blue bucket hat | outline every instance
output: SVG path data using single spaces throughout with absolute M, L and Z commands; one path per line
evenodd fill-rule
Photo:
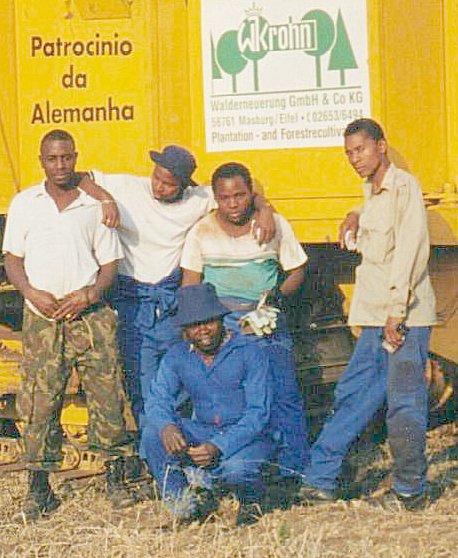
M 202 283 L 193 285 L 185 286 L 178 289 L 177 294 L 178 310 L 175 316 L 175 323 L 180 326 L 184 326 L 217 318 L 229 313 L 229 309 L 222 305 L 218 299 L 214 286 L 208 283 Z

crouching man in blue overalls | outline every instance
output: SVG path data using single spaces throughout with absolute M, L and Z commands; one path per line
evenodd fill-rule
M 197 284 L 179 289 L 176 321 L 183 329 L 185 340 L 171 349 L 162 360 L 156 379 L 152 381 L 145 411 L 146 422 L 142 442 L 148 465 L 159 485 L 162 497 L 171 514 L 181 520 L 201 520 L 217 509 L 213 490 L 216 481 L 235 494 L 240 503 L 236 524 L 243 525 L 255 522 L 261 515 L 260 505 L 265 489 L 261 471 L 274 452 L 273 443 L 269 434 L 269 420 L 271 407 L 270 368 L 268 357 L 255 343 L 224 328 L 223 317 L 228 311 L 218 300 L 213 286 L 209 284 Z M 182 389 L 189 394 L 193 407 L 193 418 L 182 418 L 176 410 Z

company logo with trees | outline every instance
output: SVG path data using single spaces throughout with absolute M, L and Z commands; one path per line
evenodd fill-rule
M 261 87 L 261 60 L 271 52 L 299 50 L 314 58 L 315 74 L 315 86 L 320 89 L 323 85 L 322 56 L 329 52 L 327 71 L 339 71 L 340 86 L 346 86 L 347 72 L 359 68 L 357 63 L 342 13 L 340 8 L 335 19 L 322 9 L 313 9 L 306 12 L 300 20 L 295 20 L 290 16 L 285 23 L 271 25 L 262 14 L 262 9 L 254 4 L 246 10 L 246 16 L 239 28 L 226 31 L 216 39 L 210 36 L 212 61 L 212 80 L 224 79 L 224 73 L 232 78 L 232 93 L 237 93 L 237 76 L 251 65 L 253 91 L 258 92 Z

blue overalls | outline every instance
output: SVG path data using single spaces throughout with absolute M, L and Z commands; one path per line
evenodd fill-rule
M 265 489 L 261 471 L 274 452 L 274 444 L 268 427 L 271 408 L 271 384 L 268 379 L 270 366 L 268 357 L 257 344 L 240 336 L 235 335 L 220 348 L 212 364 L 207 367 L 198 353 L 186 342 L 181 343 L 170 350 L 161 363 L 156 380 L 152 380 L 150 393 L 145 408 L 145 426 L 142 438 L 142 450 L 146 457 L 149 467 L 160 487 L 161 495 L 172 511 L 178 514 L 176 502 L 184 499 L 188 486 L 186 472 L 190 467 L 199 473 L 199 485 L 211 488 L 216 479 L 222 482 L 244 503 L 260 502 Z M 169 424 L 175 424 L 181 430 L 189 445 L 198 445 L 208 441 L 220 449 L 220 458 L 215 468 L 197 468 L 186 454 L 178 456 L 166 454 L 161 438 L 162 429 Z M 193 407 L 192 419 L 181 418 L 176 411 L 178 398 L 183 389 L 189 394 Z M 181 511 L 184 515 L 192 510 L 192 502 L 184 503 Z
M 271 421 L 272 435 L 278 443 L 278 450 L 276 457 L 281 476 L 287 477 L 302 476 L 309 462 L 310 445 L 308 440 L 306 422 L 304 411 L 304 403 L 300 397 L 295 370 L 295 365 L 292 340 L 287 330 L 285 315 L 280 312 L 277 323 L 277 328 L 273 334 L 260 337 L 249 335 L 266 353 L 271 361 L 273 401 L 271 415 Z M 249 310 L 234 310 L 223 319 L 226 327 L 240 333 L 239 319 Z M 231 308 L 239 304 L 245 304 L 252 301 L 235 297 L 221 297 L 221 302 Z M 254 309 L 255 304 L 251 303 Z
M 125 368 L 127 392 L 138 427 L 141 432 L 143 422 L 144 412 L 143 408 L 152 378 L 156 376 L 161 359 L 170 347 L 181 340 L 181 329 L 174 324 L 173 315 L 176 309 L 176 299 L 175 294 L 181 279 L 181 272 L 177 269 L 172 274 L 155 284 L 140 282 L 130 277 L 120 275 L 115 292 L 114 305 L 118 313 L 119 322 L 118 333 L 119 345 Z

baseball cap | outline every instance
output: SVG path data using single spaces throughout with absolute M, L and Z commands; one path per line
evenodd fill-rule
M 182 147 L 175 145 L 169 145 L 164 148 L 162 152 L 155 151 L 153 150 L 149 152 L 151 159 L 156 163 L 170 172 L 176 177 L 188 183 L 192 186 L 196 186 L 198 184 L 190 178 L 197 166 L 193 155 L 189 151 Z

